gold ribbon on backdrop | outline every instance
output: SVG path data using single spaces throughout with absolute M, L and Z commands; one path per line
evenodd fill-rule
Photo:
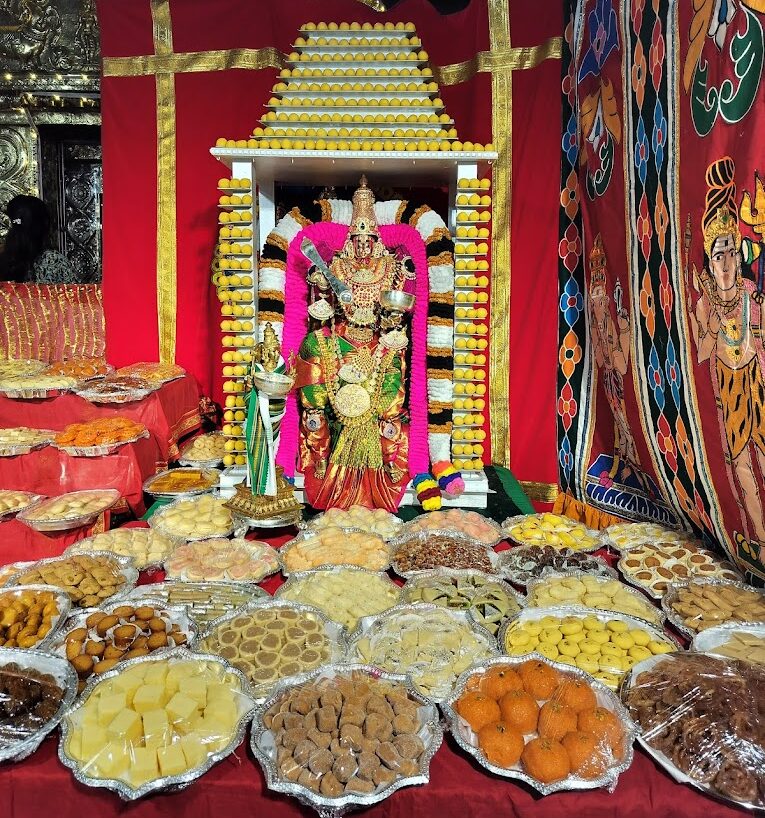
M 511 275 L 512 141 L 512 71 L 534 68 L 544 60 L 561 58 L 562 38 L 556 36 L 537 46 L 518 48 L 511 47 L 508 0 L 488 0 L 490 50 L 479 53 L 466 62 L 433 68 L 435 78 L 441 85 L 452 85 L 467 81 L 477 73 L 490 73 L 492 77 L 492 140 L 500 158 L 493 164 L 492 231 L 492 297 L 490 323 L 492 341 L 489 364 L 489 407 L 493 461 L 507 467 L 510 461 L 509 426 L 509 358 Z M 157 102 L 157 300 L 160 361 L 171 362 L 175 360 L 177 285 L 176 166 L 176 139 L 175 74 L 234 69 L 256 70 L 285 67 L 286 56 L 273 47 L 174 53 L 169 0 L 151 0 L 155 54 L 131 57 L 104 57 L 103 77 L 156 76 Z M 357 0 L 376 11 L 385 11 L 384 4 L 378 0 Z

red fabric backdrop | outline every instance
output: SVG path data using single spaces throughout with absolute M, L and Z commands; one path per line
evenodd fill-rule
M 514 87 L 514 184 L 511 373 L 511 443 L 513 468 L 520 479 L 555 481 L 554 393 L 557 295 L 555 277 L 558 146 L 557 121 L 559 63 L 556 59 L 528 72 L 516 72 Z M 208 154 L 217 137 L 246 138 L 257 123 L 278 71 L 265 69 L 176 74 L 177 242 L 177 361 L 196 376 L 204 393 L 220 398 L 218 307 L 209 279 L 209 264 L 216 236 L 216 182 L 226 171 Z M 156 311 L 157 150 L 155 77 L 105 77 L 102 82 L 104 190 L 104 301 L 109 359 L 118 364 L 157 357 L 158 341 Z M 426 0 L 404 0 L 392 12 L 380 15 L 352 0 L 281 4 L 249 3 L 239 0 L 219 0 L 214 4 L 198 0 L 170 1 L 174 52 L 273 46 L 287 53 L 301 24 L 308 21 L 413 21 L 434 66 L 463 62 L 489 47 L 488 3 L 476 0 L 458 14 L 440 16 Z M 120 3 L 100 1 L 102 52 L 105 58 L 154 54 L 149 0 Z M 467 82 L 442 88 L 442 96 L 463 140 L 491 141 L 491 75 L 479 74 Z M 511 0 L 510 17 L 513 46 L 536 45 L 562 32 L 560 4 Z

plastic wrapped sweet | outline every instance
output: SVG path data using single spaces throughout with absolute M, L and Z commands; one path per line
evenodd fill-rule
M 114 595 L 123 591 L 135 584 L 138 574 L 136 570 L 118 558 L 105 555 L 94 556 L 83 554 L 38 561 L 12 579 L 14 585 L 26 585 L 38 583 L 49 585 L 63 590 L 78 608 L 96 607 Z
M 196 632 L 184 608 L 170 608 L 149 604 L 144 600 L 134 600 L 132 604 L 120 601 L 90 614 L 72 618 L 67 623 L 66 630 L 59 635 L 53 650 L 69 661 L 78 676 L 78 692 L 82 691 L 88 678 L 94 675 L 99 676 L 126 660 L 185 645 L 191 642 Z
M 487 573 L 496 573 L 497 555 L 482 542 L 471 538 L 463 534 L 449 532 L 444 530 L 414 531 L 407 530 L 392 543 L 393 554 L 392 558 L 396 572 L 404 576 L 414 572 L 443 568 L 481 571 Z
M 82 783 L 114 789 L 125 799 L 134 799 L 158 790 L 183 788 L 238 746 L 243 737 L 249 715 L 254 707 L 251 691 L 242 676 L 215 657 L 192 654 L 180 648 L 166 656 L 138 658 L 107 674 L 94 685 L 87 687 L 79 702 L 63 721 L 59 757 Z
M 765 624 L 744 625 L 730 621 L 729 623 L 702 631 L 694 636 L 690 649 L 702 653 L 710 653 L 732 659 L 753 662 L 765 666 Z
M 575 551 L 595 551 L 600 545 L 597 532 L 589 529 L 579 522 L 561 515 L 549 513 L 514 516 L 503 522 L 502 528 L 508 537 L 520 545 L 549 545 Z
M 183 376 L 186 372 L 183 368 L 175 364 L 152 362 L 143 362 L 129 365 L 118 369 L 115 374 L 118 376 L 129 376 L 142 378 L 152 383 L 161 384 Z
M 148 434 L 145 425 L 141 423 L 128 418 L 112 417 L 105 417 L 82 423 L 69 424 L 64 430 L 56 434 L 54 442 L 56 446 L 65 450 L 87 449 L 120 445 L 133 441 Z
M 253 584 L 226 582 L 195 582 L 170 580 L 163 582 L 139 586 L 119 598 L 126 604 L 131 604 L 136 599 L 150 601 L 165 605 L 185 607 L 196 626 L 200 636 L 205 636 L 211 623 L 242 608 L 255 601 L 270 598 L 268 592 Z
M 234 529 L 234 520 L 232 514 L 224 505 L 226 500 L 207 495 L 174 501 L 155 512 L 149 520 L 149 525 L 170 536 L 187 540 L 206 539 L 213 537 L 227 537 Z
M 498 638 L 501 649 L 510 656 L 522 656 L 535 652 L 551 660 L 583 670 L 613 690 L 617 690 L 623 676 L 636 664 L 653 655 L 668 653 L 679 649 L 679 645 L 673 641 L 660 629 L 651 627 L 643 621 L 625 615 L 608 612 L 594 612 L 583 608 L 563 606 L 549 609 L 529 608 L 522 612 L 503 629 Z
M 564 605 L 577 605 L 598 610 L 619 612 L 640 618 L 655 624 L 660 624 L 664 618 L 663 613 L 638 591 L 628 587 L 616 579 L 574 572 L 544 573 L 528 585 L 528 606 L 545 607 Z
M 380 801 L 402 786 L 427 783 L 429 762 L 443 739 L 436 707 L 419 695 L 401 677 L 384 674 L 356 665 L 333 665 L 293 684 L 286 680 L 255 714 L 250 746 L 265 772 L 269 788 L 290 794 L 320 810 L 373 804 Z
M 524 659 L 502 657 L 480 665 L 462 676 L 456 689 L 442 706 L 456 742 L 482 765 L 497 775 L 523 780 L 545 795 L 555 791 L 605 787 L 613 791 L 620 773 L 630 766 L 635 728 L 617 697 L 603 685 L 588 678 L 582 671 L 557 664 L 541 658 Z
M 167 558 L 164 564 L 167 577 L 171 579 L 180 579 L 192 581 L 217 581 L 258 582 L 267 576 L 277 572 L 280 568 L 278 552 L 266 543 L 252 540 L 215 538 L 178 545 Z
M 410 674 L 417 691 L 436 700 L 446 696 L 461 673 L 472 664 L 497 654 L 496 646 L 489 634 L 470 620 L 464 612 L 456 612 L 428 604 L 399 605 L 364 623 L 351 637 L 349 659 L 377 666 L 391 673 Z
M 41 373 L 46 369 L 47 365 L 45 362 L 32 359 L 8 359 L 6 360 L 0 360 L 0 378 L 7 378 L 19 376 L 29 376 Z
M 143 488 L 146 492 L 155 496 L 174 497 L 172 496 L 200 494 L 211 490 L 219 484 L 219 472 L 213 469 L 191 468 L 177 468 L 161 472 L 149 478 L 144 484 Z
M 676 780 L 691 784 L 708 793 L 747 807 L 764 807 L 765 802 L 765 669 L 760 665 L 697 653 L 678 653 L 663 657 L 655 657 L 636 667 L 622 691 L 622 699 L 642 731 L 637 740 Z
M 429 603 L 454 610 L 468 611 L 472 618 L 492 634 L 495 635 L 504 621 L 520 611 L 523 600 L 511 587 L 495 577 L 482 572 L 466 570 L 438 569 L 420 573 L 408 580 L 403 589 L 403 599 L 409 603 Z
M 658 542 L 635 545 L 622 551 L 618 566 L 627 581 L 639 587 L 654 598 L 661 598 L 673 582 L 681 582 L 696 576 L 713 577 L 737 581 L 742 578 L 731 563 L 718 557 L 712 552 L 689 543 L 672 543 Z
M 53 638 L 56 630 L 69 611 L 69 603 L 65 596 L 54 588 L 37 584 L 28 584 L 23 587 L 11 588 L 0 591 L 0 647 L 26 649 L 36 647 L 41 648 Z
M 337 567 L 293 574 L 276 592 L 277 598 L 313 605 L 324 612 L 330 619 L 343 625 L 349 632 L 353 631 L 362 617 L 375 615 L 397 604 L 402 591 L 384 574 L 348 567 Z
M 10 649 L 0 652 L 0 761 L 19 761 L 34 752 L 47 734 L 55 728 L 74 699 L 75 677 L 67 663 L 58 658 L 36 650 L 26 651 Z
M 0 429 L 0 456 L 16 456 L 48 445 L 53 439 L 56 433 L 49 430 L 44 430 L 27 427 L 16 427 Z
M 94 403 L 111 404 L 126 403 L 144 398 L 156 388 L 158 384 L 150 384 L 148 380 L 135 376 L 127 376 L 111 375 L 98 382 L 90 383 L 76 390 L 81 397 Z
M 682 632 L 691 635 L 730 621 L 747 622 L 765 622 L 765 591 L 737 582 L 709 579 L 694 579 L 685 583 L 672 586 L 662 599 L 662 606 L 671 620 Z
M 367 532 L 331 527 L 313 531 L 305 531 L 283 546 L 281 553 L 282 562 L 286 571 L 306 571 L 322 566 L 343 564 L 354 565 L 374 571 L 386 570 L 390 564 L 390 553 L 388 547 L 380 536 Z
M 225 447 L 226 439 L 224 435 L 217 433 L 210 433 L 212 434 L 201 435 L 197 437 L 188 445 L 182 451 L 179 459 L 182 464 L 193 463 L 218 463 L 222 461 L 226 451 Z
M 617 578 L 617 574 L 603 559 L 589 554 L 555 547 L 551 545 L 541 546 L 520 546 L 510 549 L 499 554 L 499 570 L 507 579 L 516 584 L 525 585 L 537 578 L 546 570 L 561 571 L 574 570 Z
M 202 649 L 221 656 L 244 673 L 250 681 L 257 696 L 264 698 L 281 678 L 313 670 L 320 666 L 341 659 L 345 649 L 341 626 L 330 621 L 317 609 L 287 601 L 276 600 L 254 605 L 226 617 L 211 626 L 208 635 L 199 642 Z
M 0 490 L 0 518 L 13 515 L 27 507 L 37 500 L 41 499 L 40 496 L 30 492 L 14 490 Z
M 380 535 L 386 542 L 393 539 L 404 524 L 399 518 L 383 509 L 369 509 L 360 505 L 354 505 L 346 509 L 332 508 L 309 521 L 308 526 L 309 530 L 318 530 L 330 527 L 339 527 L 354 528 Z
M 20 375 L 9 377 L 0 377 L 0 392 L 6 393 L 9 397 L 28 398 L 44 397 L 48 393 L 64 392 L 72 389 L 77 385 L 77 381 L 71 377 L 40 374 Z
M 604 543 L 612 546 L 620 551 L 644 543 L 661 542 L 671 544 L 694 544 L 695 538 L 687 532 L 669 529 L 654 523 L 639 522 L 635 523 L 622 523 L 609 526 L 601 531 L 601 538 Z
M 160 565 L 168 554 L 177 546 L 178 542 L 154 530 L 146 528 L 118 528 L 81 540 L 66 549 L 65 555 L 76 554 L 106 552 L 129 558 L 138 569 Z
M 447 531 L 460 533 L 489 546 L 497 544 L 502 538 L 502 532 L 499 526 L 493 521 L 476 512 L 459 509 L 451 509 L 444 511 L 436 511 L 420 515 L 404 525 L 404 532 L 433 531 Z
M 100 514 L 113 506 L 120 498 L 120 492 L 111 488 L 104 490 L 86 490 L 71 492 L 41 500 L 28 507 L 19 513 L 19 520 L 38 530 L 60 530 L 85 525 Z

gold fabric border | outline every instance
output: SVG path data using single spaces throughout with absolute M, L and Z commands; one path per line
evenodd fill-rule
M 548 503 L 553 503 L 557 500 L 559 492 L 559 488 L 557 484 L 546 483 L 533 481 L 521 481 L 518 482 L 529 499 L 533 501 Z
M 555 37 L 537 46 L 518 48 L 506 48 L 501 50 L 480 52 L 469 60 L 459 63 L 433 68 L 434 78 L 440 85 L 447 86 L 466 82 L 478 73 L 520 70 L 534 68 L 546 59 L 560 59 L 562 49 L 562 37 Z
M 233 69 L 258 70 L 265 68 L 285 68 L 287 56 L 274 47 L 265 47 L 260 49 L 235 49 L 198 52 L 168 53 L 130 57 L 106 57 L 103 61 L 103 77 L 142 76 L 163 73 L 183 73 L 228 70 Z

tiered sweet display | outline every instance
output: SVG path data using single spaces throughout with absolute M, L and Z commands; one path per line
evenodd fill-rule
M 482 470 L 484 464 L 487 417 L 486 406 L 490 336 L 489 329 L 489 250 L 491 242 L 491 180 L 462 177 L 457 180 L 456 208 L 455 275 L 454 407 L 451 449 L 454 467 L 463 471 Z

